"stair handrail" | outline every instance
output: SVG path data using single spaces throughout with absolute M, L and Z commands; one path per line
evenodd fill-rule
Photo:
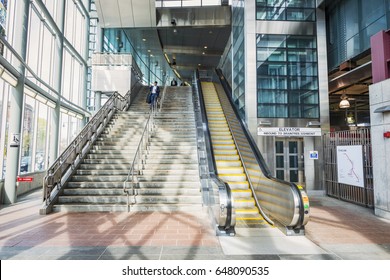
M 210 131 L 208 125 L 208 120 L 205 107 L 202 90 L 200 82 L 199 72 L 196 70 L 196 83 L 198 88 L 199 104 L 201 113 L 203 132 L 205 139 L 205 144 L 207 159 L 208 172 L 206 175 L 209 181 L 210 185 L 215 185 L 218 189 L 218 205 L 212 206 L 212 212 L 216 221 L 218 229 L 222 234 L 224 232 L 228 235 L 235 235 L 235 228 L 236 221 L 231 189 L 228 183 L 223 181 L 218 175 L 211 139 Z
M 162 110 L 163 104 L 165 100 L 165 95 L 167 88 L 167 86 L 164 86 L 163 88 L 162 95 L 159 101 L 159 105 L 160 103 L 158 110 L 159 108 L 159 112 L 163 111 Z
M 154 118 L 157 112 L 157 102 L 151 106 L 149 115 L 144 128 L 136 150 L 132 163 L 130 167 L 126 178 L 123 183 L 123 191 L 127 197 L 127 209 L 130 213 L 130 195 L 129 188 L 126 187 L 131 177 L 131 183 L 130 181 L 132 196 L 133 194 L 134 203 L 137 194 L 134 188 L 135 184 L 136 175 L 141 175 L 141 171 L 145 162 L 143 160 L 144 152 L 149 150 L 151 135 L 155 127 Z M 137 170 L 134 168 L 137 164 Z
M 294 230 L 298 230 L 303 229 L 304 225 L 306 225 L 309 219 L 309 201 L 306 193 L 302 187 L 298 186 L 294 183 L 288 182 L 274 177 L 270 171 L 255 142 L 253 138 L 249 132 L 246 126 L 243 122 L 239 116 L 238 110 L 234 105 L 232 99 L 232 94 L 230 86 L 227 82 L 220 69 L 216 69 L 216 73 L 223 88 L 225 92 L 228 101 L 234 113 L 237 117 L 237 119 L 244 134 L 253 153 L 253 155 L 260 168 L 262 172 L 265 177 L 273 182 L 289 186 L 294 195 L 297 200 L 299 213 L 299 216 L 292 225 L 285 225 L 278 220 L 278 223 L 289 228 L 286 229 L 288 230 L 291 228 Z M 290 234 L 294 234 L 291 231 Z
M 113 115 L 117 110 L 121 111 L 126 110 L 135 97 L 136 92 L 129 90 L 124 97 L 123 95 L 115 91 L 107 101 L 89 121 L 65 150 L 53 163 L 48 169 L 47 173 L 43 179 L 43 204 L 40 210 L 40 214 L 47 214 L 51 212 L 53 204 L 57 198 L 63 187 L 90 149 L 105 127 L 111 119 Z

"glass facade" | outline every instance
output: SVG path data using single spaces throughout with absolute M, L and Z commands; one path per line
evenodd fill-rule
M 171 7 L 189 7 L 208 6 L 214 6 L 221 5 L 221 0 L 156 0 L 156 7 L 159 8 L 164 7 L 162 8 Z
M 244 8 L 245 2 L 242 0 L 235 0 L 232 4 L 232 25 L 233 47 L 233 75 L 232 96 L 234 103 L 238 110 L 241 118 L 244 119 L 245 117 L 245 47 L 244 24 L 245 20 L 244 13 Z
M 316 5 L 316 0 L 292 0 L 288 1 L 272 0 L 256 0 L 256 20 L 265 20 L 269 21 L 273 20 L 278 21 L 316 21 L 315 11 Z
M 26 51 L 26 63 L 30 69 L 26 69 L 26 78 L 55 99 L 59 97 L 69 105 L 82 107 L 86 92 L 85 72 L 87 67 L 88 17 L 88 9 L 89 1 L 66 1 L 64 6 L 61 1 L 43 0 L 43 5 L 32 0 L 29 5 L 29 19 L 26 28 L 27 32 Z M 51 149 L 57 149 L 60 154 L 69 144 L 82 127 L 82 122 L 74 115 L 60 113 L 60 124 L 55 124 L 51 121 L 55 106 L 54 102 L 49 102 L 40 95 L 33 97 L 25 94 L 23 103 L 22 126 L 20 152 L 20 173 L 33 172 L 45 170 L 49 163 L 49 156 Z M 2 179 L 6 173 L 7 143 L 10 114 L 9 110 L 11 87 L 4 80 L 0 79 L 0 119 L 1 125 L 0 136 Z M 14 37 L 19 36 L 23 26 L 17 26 L 14 21 L 16 10 L 17 0 L 9 0 L 8 4 L 6 29 L 7 39 L 11 46 L 14 44 Z M 60 142 L 58 147 L 50 147 L 49 142 L 52 137 L 53 125 L 61 125 L 59 138 Z M 5 48 L 3 57 L 14 66 L 17 65 L 17 60 L 10 50 Z M 61 35 L 61 18 L 65 19 L 64 29 Z
M 112 53 L 131 53 L 135 61 L 140 69 L 142 73 L 146 73 L 143 77 L 143 81 L 145 84 L 149 84 L 157 80 L 160 85 L 165 84 L 165 78 L 167 77 L 168 73 L 157 71 L 153 62 L 153 54 L 137 52 L 136 48 L 135 48 L 133 43 L 127 35 L 125 31 L 120 29 L 104 29 L 103 34 L 103 52 Z
M 370 48 L 370 37 L 378 32 L 382 30 L 386 30 L 390 28 L 390 0 L 345 0 L 343 1 L 338 1 L 327 6 L 326 10 L 327 32 L 328 65 L 330 70 L 337 68 L 341 63 L 362 53 Z
M 317 63 L 316 38 L 313 36 L 281 35 L 257 34 L 257 86 L 258 118 L 319 118 L 318 68 Z

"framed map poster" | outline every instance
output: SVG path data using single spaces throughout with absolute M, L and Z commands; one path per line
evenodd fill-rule
M 362 147 L 360 144 L 355 146 L 337 146 L 337 160 L 338 182 L 341 183 L 356 186 L 364 188 L 363 155 Z

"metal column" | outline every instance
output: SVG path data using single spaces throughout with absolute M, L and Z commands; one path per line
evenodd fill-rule
M 62 95 L 62 79 L 63 57 L 63 53 L 64 47 L 63 40 L 64 22 L 66 6 L 65 0 L 59 0 L 58 4 L 61 8 L 57 10 L 61 11 L 57 21 L 59 30 L 61 34 L 57 34 L 56 38 L 57 50 L 55 54 L 54 69 L 56 75 L 54 75 L 53 87 L 59 94 L 59 96 Z M 60 103 L 58 99 L 56 107 L 52 110 L 51 119 L 51 126 L 52 132 L 50 140 L 50 145 L 49 166 L 57 159 L 58 155 L 60 125 Z
M 17 188 L 16 178 L 18 174 L 19 164 L 19 158 L 21 134 L 23 106 L 23 96 L 24 80 L 25 66 L 20 62 L 16 62 L 16 69 L 21 73 L 21 77 L 16 87 L 11 89 L 10 102 L 10 108 L 9 127 L 7 149 L 7 154 L 5 184 L 4 203 L 11 204 L 16 202 L 16 186 Z M 14 23 L 16 27 L 13 32 L 15 32 L 13 46 L 14 48 L 24 60 L 26 59 L 27 37 L 27 31 L 30 1 L 28 0 L 15 1 L 15 14 Z

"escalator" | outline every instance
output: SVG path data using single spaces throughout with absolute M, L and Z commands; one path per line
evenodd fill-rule
M 274 178 L 268 169 L 254 141 L 240 118 L 226 91 L 219 82 L 211 82 L 209 78 L 208 81 L 200 81 L 198 85 L 204 104 L 203 108 L 207 117 L 207 126 L 209 131 L 213 157 L 215 161 L 217 176 L 229 185 L 231 191 L 236 220 L 236 228 L 267 228 L 276 227 L 280 229 L 287 235 L 304 235 L 304 228 L 309 218 L 309 203 L 308 198 L 303 188 L 294 184 Z
M 208 122 L 213 150 L 218 174 L 220 178 L 230 185 L 236 216 L 236 227 L 244 226 L 253 227 L 263 227 L 269 225 L 260 214 L 251 191 L 235 142 L 231 133 L 215 88 L 213 82 L 202 82 L 202 90 Z

